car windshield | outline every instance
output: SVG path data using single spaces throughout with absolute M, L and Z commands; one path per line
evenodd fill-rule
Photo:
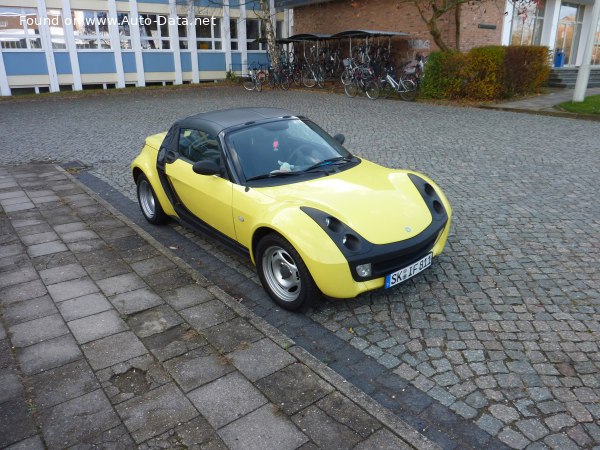
M 295 118 L 291 118 L 253 125 L 229 133 L 225 138 L 228 148 L 236 161 L 246 180 L 283 176 L 317 170 L 333 165 L 346 163 L 352 156 L 341 144 L 312 122 Z

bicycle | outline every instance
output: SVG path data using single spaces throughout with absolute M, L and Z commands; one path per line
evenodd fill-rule
M 391 67 L 387 67 L 384 71 L 385 75 L 380 82 L 379 89 L 383 98 L 388 98 L 394 91 L 402 99 L 406 101 L 414 101 L 417 94 L 417 84 L 412 80 L 401 77 L 397 80 L 395 78 L 395 70 Z
M 249 69 L 248 74 L 244 76 L 242 80 L 242 84 L 245 89 L 249 91 L 255 90 L 259 93 L 262 89 L 262 83 L 261 78 L 257 76 L 257 71 L 254 69 Z
M 369 99 L 375 100 L 379 97 L 380 89 L 373 72 L 369 67 L 359 66 L 352 73 L 352 77 L 349 83 L 344 85 L 345 94 L 350 97 L 355 97 L 359 91 L 363 91 Z

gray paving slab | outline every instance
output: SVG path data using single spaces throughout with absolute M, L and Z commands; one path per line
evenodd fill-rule
M 309 439 L 286 418 L 281 416 L 274 405 L 267 404 L 252 413 L 232 423 L 219 431 L 219 434 L 228 448 L 235 450 L 240 449 L 265 450 L 270 449 L 274 450 L 295 449 L 299 447 Z
M 50 448 L 65 448 L 84 441 L 119 425 L 119 419 L 102 390 L 98 389 L 92 392 L 65 402 L 40 412 L 44 440 Z
M 24 373 L 30 375 L 58 367 L 81 358 L 82 356 L 81 352 L 75 341 L 71 335 L 67 334 L 56 338 L 48 340 L 26 347 L 17 351 L 17 358 Z
M 164 363 L 165 368 L 178 384 L 183 391 L 187 392 L 200 386 L 223 376 L 235 370 L 235 368 L 222 356 L 214 353 L 207 347 L 202 347 L 170 360 Z
M 98 339 L 125 331 L 129 329 L 127 325 L 121 318 L 117 311 L 111 309 L 100 313 L 73 320 L 67 324 L 76 340 L 79 344 L 84 344 Z
M 168 384 L 135 398 L 115 407 L 135 441 L 139 443 L 170 429 L 176 425 L 193 419 L 199 414 L 189 401 L 174 384 Z
M 35 435 L 37 432 L 35 423 L 29 415 L 25 397 L 16 397 L 1 404 L 0 411 L 0 446 L 4 448 Z
M 32 266 L 27 266 L 16 270 L 0 273 L 0 288 L 6 287 L 31 281 L 38 279 L 37 273 Z
M 18 302 L 7 305 L 3 309 L 2 314 L 8 325 L 12 325 L 36 319 L 54 314 L 58 312 L 54 303 L 48 295 L 34 299 Z
M 128 324 L 138 337 L 143 338 L 148 337 L 154 334 L 161 333 L 182 323 L 182 319 L 172 308 L 167 305 L 161 305 L 154 308 L 145 310 L 134 315 L 128 318 Z
M 412 448 L 388 430 L 386 428 L 378 431 L 365 440 L 359 443 L 355 448 L 357 450 L 369 450 L 373 449 L 388 450 L 407 450 Z
M 155 307 L 163 303 L 162 298 L 150 289 L 146 287 L 121 293 L 109 298 L 110 301 L 119 312 L 124 315 L 136 313 Z M 104 292 L 111 292 L 111 290 L 109 289 Z
M 263 338 L 264 334 L 259 331 L 246 320 L 242 318 L 238 317 L 234 319 L 204 330 L 203 334 L 210 343 L 221 353 L 229 353 L 238 349 L 245 348 L 250 344 Z
M 198 330 L 203 330 L 234 318 L 235 317 L 235 313 L 221 302 L 217 299 L 180 311 L 180 313 L 185 320 Z
M 59 240 L 54 240 L 56 241 L 47 242 L 28 246 L 27 251 L 28 255 L 32 258 L 67 251 L 68 249 L 64 243 Z
M 29 378 L 36 406 L 40 408 L 48 408 L 87 394 L 100 388 L 100 386 L 92 370 L 85 360 L 81 359 L 80 360 L 52 369 L 44 371 Z
M 94 293 L 99 291 L 98 286 L 88 277 L 76 279 L 62 282 L 50 285 L 47 288 L 50 295 L 56 303 L 71 299 Z
M 142 355 L 146 353 L 146 349 L 136 336 L 130 330 L 122 333 L 112 335 L 83 345 L 82 349 L 91 366 L 95 370 L 103 369 Z
M 21 301 L 40 297 L 46 294 L 47 292 L 46 288 L 42 282 L 38 280 L 32 281 L 11 286 L 0 289 L 0 301 L 3 305 L 7 305 Z
M 296 359 L 276 344 L 269 337 L 247 345 L 229 354 L 228 357 L 234 366 L 239 370 L 252 382 L 272 374 L 297 361 Z
M 338 422 L 321 410 L 315 406 L 311 406 L 294 415 L 291 420 L 315 443 L 322 448 L 352 449 L 362 440 L 361 436 L 348 427 Z
M 50 285 L 81 278 L 87 275 L 85 269 L 79 264 L 67 264 L 67 265 L 55 267 L 50 269 L 41 270 L 39 273 L 41 279 L 46 285 Z
M 215 297 L 203 287 L 197 284 L 192 284 L 190 285 L 183 286 L 174 290 L 165 292 L 162 295 L 166 302 L 170 304 L 175 310 L 180 310 L 192 307 L 211 300 Z
M 0 385 L 3 387 L 0 391 L 0 404 L 12 399 L 24 397 L 24 390 L 18 373 L 15 369 L 9 368 L 0 369 Z
M 146 285 L 142 279 L 136 274 L 132 273 L 128 273 L 108 278 L 98 281 L 98 284 L 103 291 L 108 296 L 112 296 L 123 293 L 146 287 Z
M 57 305 L 65 321 L 70 321 L 103 312 L 112 309 L 111 303 L 100 293 L 94 293 L 61 302 Z
M 200 412 L 214 428 L 218 429 L 268 403 L 264 395 L 242 376 L 235 372 L 218 379 L 189 393 L 188 396 Z
M 18 348 L 27 346 L 68 334 L 69 332 L 60 314 L 54 314 L 30 321 L 20 323 L 9 328 L 13 345 Z

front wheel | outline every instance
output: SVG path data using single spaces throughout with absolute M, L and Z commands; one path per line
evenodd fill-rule
M 345 93 L 348 97 L 354 97 L 358 94 L 359 88 L 358 83 L 356 80 L 352 80 L 351 84 L 344 85 L 344 89 Z
M 245 89 L 249 91 L 255 90 L 256 86 L 255 80 L 248 76 L 244 78 L 242 84 Z
M 378 84 L 375 80 L 371 80 L 366 83 L 365 88 L 365 92 L 368 98 L 374 100 L 375 100 L 379 97 L 380 93 L 380 89 Z
M 288 241 L 278 234 L 269 234 L 260 240 L 257 246 L 255 258 L 259 277 L 264 288 L 273 300 L 284 309 L 292 311 L 306 310 L 315 298 L 319 295 L 319 291 L 302 259 L 298 253 Z
M 168 216 L 164 212 L 148 180 L 145 175 L 140 174 L 137 179 L 137 192 L 138 202 L 145 218 L 149 223 L 158 225 L 164 223 L 168 220 Z

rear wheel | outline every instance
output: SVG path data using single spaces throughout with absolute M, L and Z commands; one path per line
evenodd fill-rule
M 147 178 L 143 174 L 139 174 L 137 181 L 137 192 L 138 202 L 145 219 L 152 224 L 161 224 L 167 221 L 168 217 L 164 212 Z
M 314 87 L 316 85 L 317 81 L 315 76 L 313 72 L 310 68 L 306 67 L 302 72 L 302 83 L 305 87 L 310 88 Z
M 249 91 L 251 91 L 255 89 L 256 88 L 256 84 L 254 80 L 249 76 L 248 76 L 244 78 L 242 83 L 244 88 Z
M 404 88 L 405 89 L 398 92 L 401 98 L 402 99 L 406 101 L 414 101 L 416 97 L 417 93 L 417 87 L 415 83 L 413 81 L 409 80 L 403 80 Z
M 371 80 L 366 83 L 365 90 L 365 92 L 368 98 L 375 100 L 379 97 L 380 93 L 380 89 L 378 84 L 375 80 Z
M 261 239 L 257 245 L 255 258 L 259 277 L 263 286 L 272 299 L 284 309 L 292 311 L 306 310 L 315 298 L 319 296 L 319 291 L 302 259 L 298 253 L 288 241 L 278 234 L 269 234 Z

